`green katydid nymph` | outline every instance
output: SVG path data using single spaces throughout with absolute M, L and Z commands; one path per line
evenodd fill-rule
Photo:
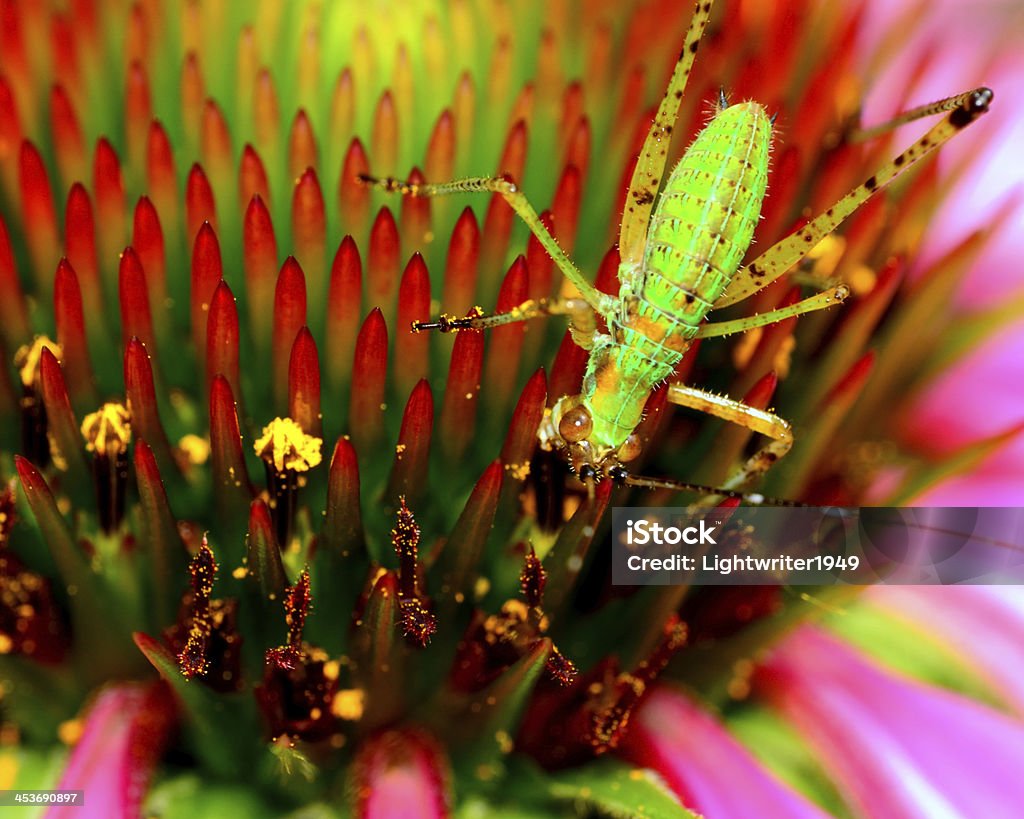
M 878 191 L 987 111 L 993 94 L 982 87 L 911 110 L 860 135 L 869 136 L 928 115 L 945 114 L 926 134 L 829 208 L 743 266 L 766 192 L 773 122 L 763 106 L 753 100 L 730 105 L 721 92 L 712 117 L 662 184 L 672 132 L 689 75 L 711 12 L 712 2 L 699 2 L 669 84 L 641 150 L 629 188 L 619 234 L 618 297 L 600 293 L 559 246 L 515 183 L 505 178 L 469 178 L 435 185 L 362 176 L 364 183 L 410 196 L 436 196 L 468 192 L 499 193 L 523 220 L 579 294 L 568 299 L 528 301 L 505 313 L 414 322 L 413 331 L 483 329 L 544 315 L 567 315 L 575 341 L 590 353 L 580 392 L 558 398 L 540 427 L 541 446 L 562 451 L 581 480 L 589 486 L 605 477 L 645 487 L 694 488 L 683 482 L 630 475 L 624 466 L 642 451 L 636 430 L 651 392 L 667 379 L 695 339 L 736 333 L 837 304 L 849 296 L 849 288 L 841 283 L 783 308 L 740 319 L 709 324 L 708 313 L 747 298 L 782 276 Z M 736 470 L 722 489 L 733 491 L 748 485 L 790 450 L 794 438 L 789 424 L 779 415 L 687 385 L 669 385 L 668 401 L 741 425 L 769 439 Z

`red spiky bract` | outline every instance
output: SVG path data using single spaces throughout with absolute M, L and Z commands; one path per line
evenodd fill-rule
M 277 93 L 270 72 L 265 68 L 260 70 L 257 77 L 254 104 L 254 121 L 256 133 L 256 143 L 265 147 L 266 151 L 276 155 L 280 145 L 280 125 L 281 117 Z
M 399 290 L 396 326 L 398 330 L 394 346 L 394 377 L 400 394 L 409 391 L 421 379 L 428 375 L 430 334 L 406 332 L 406 328 L 410 328 L 413 321 L 424 320 L 430 313 L 430 280 L 428 270 L 422 256 L 418 252 L 413 254 L 404 272 Z
M 19 155 L 19 182 L 22 223 L 36 275 L 45 281 L 45 272 L 52 268 L 59 242 L 56 224 L 56 214 L 49 177 L 41 156 L 33 144 L 23 140 Z
M 262 196 L 256 193 L 249 199 L 243 222 L 243 257 L 250 328 L 258 353 L 261 357 L 269 354 L 273 317 L 274 297 L 278 267 L 278 249 L 271 216 Z
M 359 182 L 359 176 L 370 172 L 369 162 L 365 149 L 358 138 L 353 138 L 345 155 L 339 180 L 338 197 L 342 228 L 348 233 L 359 238 L 364 237 L 369 224 L 371 192 Z
M 527 463 L 531 457 L 536 441 L 537 430 L 543 417 L 548 393 L 546 376 L 542 367 L 533 374 L 523 389 L 512 416 L 501 452 L 501 460 L 507 467 L 512 468 Z
M 357 447 L 365 456 L 369 453 L 382 432 L 388 353 L 388 337 L 386 323 L 380 308 L 374 308 L 365 319 L 356 341 L 352 370 L 352 380 L 360 384 L 360 388 L 351 392 L 348 428 Z
M 321 404 L 320 364 L 315 341 L 308 327 L 303 326 L 297 334 L 290 355 L 288 379 L 289 407 L 289 415 L 307 434 L 322 437 L 323 431 Z
M 187 237 L 195 237 L 206 223 L 217 229 L 217 217 L 213 190 L 205 172 L 199 164 L 193 164 L 187 177 L 185 193 L 186 223 Z
M 65 253 L 84 287 L 84 296 L 88 301 L 89 312 L 95 314 L 95 318 L 99 318 L 102 312 L 102 287 L 100 282 L 93 210 L 89 195 L 82 183 L 76 183 L 70 188 L 65 213 Z
M 125 78 L 125 121 L 127 141 L 127 153 L 129 165 L 133 168 L 141 168 L 145 149 L 147 131 L 153 115 L 150 85 L 145 68 L 140 61 L 132 61 Z
M 209 307 L 215 290 L 223 277 L 223 270 L 219 242 L 212 225 L 205 221 L 195 234 L 191 264 L 190 305 L 191 328 L 195 353 L 200 361 L 204 360 Z
M 66 259 L 62 259 L 58 265 L 54 282 L 54 310 L 57 332 L 57 340 L 63 350 L 63 360 L 71 398 L 76 407 L 81 409 L 96 403 L 94 381 L 85 326 L 81 291 L 76 273 Z
M 446 108 L 439 116 L 429 138 L 424 165 L 427 182 L 440 182 L 455 178 L 455 155 L 456 145 L 453 116 L 451 110 Z
M 307 169 L 318 167 L 318 151 L 314 132 L 308 116 L 305 110 L 299 109 L 292 123 L 289 135 L 288 146 L 288 162 L 289 176 L 296 179 Z
M 474 305 L 480 261 L 480 232 L 473 209 L 466 207 L 455 224 L 448 247 L 442 301 L 446 309 L 456 315 L 465 315 Z
M 401 235 L 404 248 L 419 252 L 427 246 L 431 228 L 431 201 L 429 197 L 406 196 L 402 198 L 400 215 Z M 427 180 L 418 168 L 413 168 L 408 177 L 408 181 L 413 184 L 422 184 Z
M 172 148 L 164 126 L 155 119 L 149 127 L 146 156 L 146 173 L 148 193 L 159 214 L 162 227 L 170 234 L 179 224 L 180 219 L 177 188 L 177 180 Z
M 346 438 L 338 438 L 330 464 L 328 483 L 326 512 L 320 541 L 324 548 L 332 550 L 340 556 L 347 557 L 360 541 L 362 531 L 359 470 L 357 453 L 351 441 Z
M 124 358 L 124 378 L 126 399 L 131 415 L 133 431 L 135 435 L 146 440 L 153 451 L 163 473 L 168 476 L 176 467 L 169 440 L 161 421 L 156 395 L 151 361 L 145 346 L 138 338 L 128 340 Z
M 575 343 L 568 331 L 566 330 L 552 366 L 549 393 L 551 404 L 566 395 L 574 395 L 579 393 L 579 389 L 585 371 L 588 358 L 588 352 Z
M 497 273 L 506 254 L 515 216 L 514 211 L 498 194 L 494 194 L 486 212 L 482 231 L 483 251 L 482 266 L 486 276 L 491 276 Z M 498 175 L 511 177 L 514 181 L 521 179 L 525 166 L 528 136 L 527 123 L 523 120 L 518 120 L 513 126 L 506 140 L 497 170 Z
M 792 206 L 793 202 L 798 201 L 797 194 L 801 181 L 800 167 L 801 163 L 800 150 L 796 145 L 787 145 L 776 152 L 769 170 L 770 176 L 767 190 L 761 209 L 762 219 L 755 229 L 755 246 L 767 246 L 780 236 L 784 226 L 793 219 Z
M 350 366 L 360 325 L 362 293 L 362 262 L 356 242 L 349 234 L 341 242 L 332 263 L 328 294 L 326 340 L 327 359 L 326 363 L 328 380 L 332 394 L 337 395 L 350 378 Z
M 93 168 L 93 189 L 95 197 L 97 222 L 97 236 L 100 259 L 114 259 L 127 240 L 124 230 L 127 223 L 127 210 L 124 179 L 119 157 L 108 140 L 101 138 L 96 145 Z
M 371 148 L 375 161 L 380 173 L 387 175 L 396 173 L 398 152 L 399 128 L 397 112 L 391 90 L 385 90 L 380 97 L 374 112 L 371 142 Z
M 10 348 L 16 350 L 22 343 L 27 343 L 31 335 L 31 329 L 25 300 L 14 259 L 6 224 L 0 218 L 0 291 L 5 295 L 0 301 L 0 336 Z
M 52 436 L 64 459 L 72 480 L 89 481 L 89 474 L 86 469 L 79 425 L 71 405 L 62 368 L 57 359 L 49 349 L 43 349 L 39 364 L 39 377 L 42 397 L 46 412 L 48 436 Z
M 182 105 L 182 115 L 186 138 L 189 145 L 193 147 L 198 147 L 203 102 L 207 96 L 203 78 L 197 55 L 192 51 L 185 55 L 180 82 Z
M 343 140 L 352 132 L 355 118 L 355 91 L 351 68 L 346 66 L 339 74 L 332 90 L 330 109 L 330 124 L 328 130 L 329 144 L 341 145 Z
M 295 258 L 290 256 L 285 261 L 280 270 L 275 288 L 272 337 L 272 369 L 274 404 L 279 415 L 285 413 L 288 403 L 288 370 L 292 347 L 298 333 L 307 323 L 307 295 L 304 271 Z
M 239 366 L 239 326 L 236 302 L 231 289 L 225 281 L 221 280 L 215 289 L 211 302 L 208 320 L 206 355 L 206 369 L 208 378 L 222 374 L 228 381 L 235 396 L 241 399 L 240 371 Z
M 233 156 L 231 135 L 223 113 L 215 101 L 208 98 L 203 106 L 200 131 L 201 155 L 203 159 L 203 165 L 218 188 L 226 183 L 233 174 Z
M 156 351 L 155 337 L 145 271 L 138 255 L 133 247 L 129 246 L 122 252 L 119 265 L 119 298 L 121 315 L 122 343 L 126 349 L 131 337 L 137 337 L 152 351 Z
M 576 166 L 570 165 L 565 168 L 557 186 L 551 210 L 556 237 L 565 251 L 571 256 L 574 249 L 583 189 L 581 173 Z
M 85 178 L 88 165 L 87 152 L 84 135 L 73 105 L 64 87 L 58 84 L 53 87 L 50 98 L 50 124 L 58 166 L 62 180 L 66 182 Z
M 426 379 L 422 379 L 414 387 L 406 404 L 387 493 L 390 498 L 404 497 L 410 500 L 420 497 L 426 488 L 426 481 L 434 414 L 434 407 L 431 389 Z
M 490 331 L 483 378 L 485 404 L 492 409 L 502 409 L 510 399 L 517 385 L 516 375 L 519 367 L 526 328 L 525 322 L 516 322 L 495 328 Z M 523 303 L 528 297 L 528 272 L 525 260 L 521 255 L 514 261 L 507 274 L 498 295 L 495 312 L 500 313 L 509 311 Z
M 266 171 L 263 163 L 258 153 L 249 143 L 245 145 L 239 167 L 239 202 L 251 204 L 254 197 L 259 197 L 267 209 L 270 201 L 270 190 Z
M 132 244 L 144 269 L 149 297 L 149 302 L 153 315 L 155 328 L 159 334 L 166 321 L 167 288 L 166 283 L 166 260 L 164 238 L 159 216 L 153 203 L 148 197 L 142 196 L 137 203 L 133 219 Z
M 293 191 L 292 206 L 292 236 L 295 253 L 308 279 L 311 292 L 319 295 L 325 291 L 326 218 L 324 200 L 316 173 L 312 168 L 307 168 L 298 180 Z
M 237 410 L 231 386 L 225 377 L 218 375 L 211 380 L 210 395 L 210 428 L 211 458 L 213 473 L 213 485 L 216 498 L 225 515 L 237 514 L 236 519 L 245 521 L 252 494 L 252 490 L 246 467 Z
M 386 307 L 386 312 L 390 315 L 396 294 L 400 269 L 400 240 L 397 226 L 390 209 L 385 206 L 380 209 L 371 229 L 367 262 L 367 275 L 371 302 Z
M 528 240 L 526 258 L 528 272 L 529 298 L 534 299 L 546 298 L 552 295 L 552 291 L 555 263 L 532 232 Z M 539 216 L 541 223 L 549 232 L 553 232 L 554 223 L 551 211 L 544 211 Z
M 452 350 L 439 424 L 441 444 L 446 458 L 457 462 L 473 438 L 475 429 L 484 353 L 484 333 L 476 331 L 463 331 L 456 335 Z

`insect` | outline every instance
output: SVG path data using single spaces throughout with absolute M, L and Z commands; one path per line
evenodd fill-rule
M 907 112 L 862 134 L 866 137 L 928 115 L 945 114 L 926 134 L 833 205 L 742 267 L 765 196 L 773 121 L 757 101 L 729 105 L 722 92 L 713 116 L 662 184 L 672 130 L 694 59 L 709 19 L 712 2 L 698 2 L 668 87 L 643 145 L 630 185 L 619 235 L 618 297 L 599 292 L 554 240 L 517 184 L 505 178 L 469 178 L 438 184 L 420 184 L 389 178 L 360 177 L 365 184 L 408 196 L 438 196 L 466 192 L 498 193 L 516 211 L 580 295 L 565 299 L 528 301 L 505 313 L 415 322 L 412 331 L 484 329 L 545 315 L 567 315 L 575 342 L 589 351 L 588 363 L 579 393 L 558 398 L 538 432 L 542 447 L 562 451 L 580 480 L 589 487 L 605 478 L 649 488 L 695 488 L 688 483 L 631 475 L 624 465 L 641 453 L 641 443 L 635 431 L 650 393 L 670 375 L 694 340 L 740 332 L 835 305 L 850 294 L 842 283 L 781 309 L 725 322 L 707 322 L 709 312 L 743 300 L 781 277 L 875 193 L 987 111 L 994 94 L 984 86 Z M 728 478 L 723 489 L 735 490 L 750 484 L 790 450 L 794 437 L 789 423 L 776 414 L 687 385 L 669 385 L 668 401 L 741 425 L 769 439 Z M 598 316 L 608 330 L 599 330 Z

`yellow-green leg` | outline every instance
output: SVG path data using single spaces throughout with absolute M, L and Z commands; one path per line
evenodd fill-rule
M 668 87 L 644 143 L 631 179 L 620 228 L 619 243 L 622 266 L 635 267 L 641 263 L 647 242 L 650 217 L 666 164 L 672 132 L 694 59 L 710 16 L 712 2 L 698 1 Z
M 833 306 L 842 302 L 849 296 L 850 289 L 845 285 L 839 285 L 785 307 L 763 313 L 724 322 L 706 323 L 700 326 L 695 338 L 718 337 L 769 325 L 786 319 Z
M 577 343 L 586 348 L 597 329 L 596 314 L 590 305 L 582 298 L 550 299 L 528 300 L 503 313 L 470 315 L 458 319 L 444 314 L 435 321 L 416 321 L 412 323 L 412 332 L 435 330 L 446 333 L 464 330 L 483 330 L 545 316 L 568 316 L 573 336 Z
M 921 159 L 947 142 L 956 134 L 988 110 L 993 94 L 988 88 L 978 88 L 971 91 L 905 112 L 888 122 L 857 134 L 858 137 L 870 136 L 922 117 L 944 112 L 950 112 L 917 141 L 861 184 L 802 228 L 781 240 L 736 273 L 724 295 L 715 303 L 714 308 L 725 307 L 746 298 L 776 280 L 810 252 L 817 244 L 878 191 Z
M 513 208 L 551 257 L 563 274 L 576 288 L 592 309 L 604 315 L 610 315 L 616 301 L 595 288 L 567 255 L 541 221 L 535 210 L 524 195 L 512 181 L 503 178 L 473 177 L 441 183 L 415 183 L 391 178 L 377 178 L 360 174 L 360 179 L 364 184 L 404 195 L 430 197 L 443 196 L 462 193 L 485 192 L 499 194 Z
M 793 442 L 792 429 L 788 422 L 773 413 L 755 408 L 729 397 L 716 395 L 690 386 L 675 384 L 668 388 L 668 400 L 675 404 L 700 411 L 744 427 L 771 439 L 742 465 L 723 485 L 723 489 L 734 490 L 745 486 L 764 473 L 791 449 Z

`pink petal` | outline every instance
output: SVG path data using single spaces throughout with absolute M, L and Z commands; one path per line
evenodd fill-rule
M 657 771 L 686 806 L 713 819 L 748 816 L 793 818 L 827 816 L 822 811 L 770 774 L 708 713 L 687 697 L 673 689 L 662 687 L 652 692 L 636 714 L 624 752 L 634 763 Z
M 83 790 L 85 799 L 84 811 L 78 807 L 53 807 L 45 815 L 47 819 L 80 819 L 84 816 L 94 816 L 106 819 L 138 819 L 149 782 L 173 726 L 175 710 L 172 698 L 163 682 L 146 686 L 124 684 L 106 688 L 99 693 L 86 714 L 81 740 L 75 745 L 57 788 L 61 790 Z
M 446 781 L 446 766 L 439 747 L 425 734 L 405 730 L 386 732 L 364 743 L 354 764 L 356 787 L 357 815 L 362 819 L 438 819 L 449 815 Z
M 1024 715 L 1024 598 L 1018 588 L 1010 586 L 905 586 L 878 586 L 869 591 L 872 601 L 920 623 L 937 638 L 948 643 L 978 667 L 1017 712 Z
M 786 640 L 770 657 L 758 673 L 756 683 L 820 751 L 822 763 L 862 814 L 890 819 L 929 817 L 1019 817 L 1024 798 L 1024 724 L 971 700 L 891 674 L 817 629 L 805 627 Z

